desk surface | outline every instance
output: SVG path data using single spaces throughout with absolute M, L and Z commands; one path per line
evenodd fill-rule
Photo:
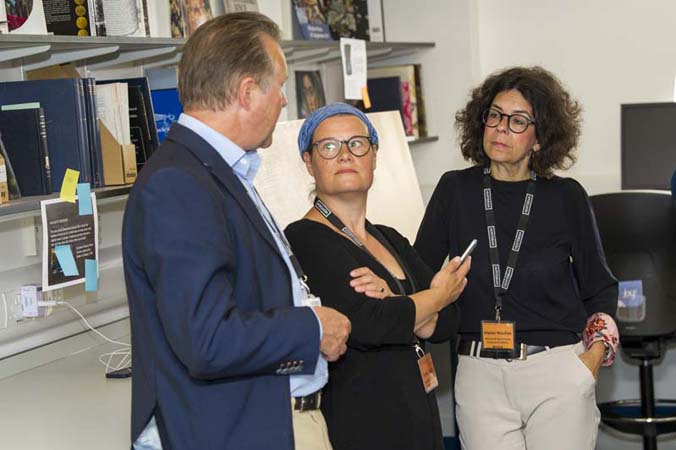
M 4 379 L 0 380 L 0 447 L 7 449 L 48 450 L 122 450 L 129 449 L 131 384 L 130 379 L 105 379 L 104 366 L 98 362 L 99 355 L 117 349 L 114 344 L 104 344 Z

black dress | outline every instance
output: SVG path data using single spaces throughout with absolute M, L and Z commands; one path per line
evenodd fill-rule
M 434 392 L 426 394 L 421 380 L 414 345 L 416 338 L 414 334 L 415 306 L 409 297 L 403 296 L 380 300 L 357 293 L 349 286 L 350 270 L 366 266 L 387 282 L 393 292 L 397 290 L 396 282 L 382 265 L 350 241 L 323 224 L 305 219 L 289 224 L 285 231 L 293 249 L 308 277 L 308 283 L 313 293 L 321 298 L 322 304 L 336 309 L 348 317 L 352 325 L 347 351 L 337 362 L 329 363 L 329 380 L 323 392 L 321 408 L 325 418 L 334 450 L 443 450 L 441 426 Z M 407 240 L 392 228 L 378 225 L 378 229 L 397 253 L 400 261 L 406 266 L 419 290 L 428 288 L 433 274 L 418 256 Z M 458 324 L 457 308 L 452 304 L 440 313 L 435 333 L 429 340 L 433 342 L 441 342 L 455 337 Z
M 510 287 L 503 299 L 502 319 L 516 321 L 517 341 L 531 345 L 554 346 L 578 343 L 587 318 L 598 311 L 614 316 L 618 297 L 617 282 L 607 266 L 588 196 L 580 184 L 571 178 L 553 177 L 549 179 L 538 178 L 529 222 Z M 468 275 L 468 283 L 458 302 L 463 317 L 459 332 L 461 340 L 480 340 L 480 320 L 493 319 L 495 302 L 483 199 L 482 166 L 448 172 L 442 176 L 429 203 L 415 243 L 416 250 L 431 268 L 439 268 L 446 256 L 460 254 L 470 241 L 476 237 L 478 244 L 472 256 L 472 267 Z M 503 270 L 517 229 L 528 181 L 510 182 L 492 180 L 493 201 L 501 266 Z

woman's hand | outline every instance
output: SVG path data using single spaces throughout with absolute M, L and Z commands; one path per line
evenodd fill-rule
M 435 331 L 439 315 L 438 313 L 433 314 L 429 319 L 414 330 L 415 335 L 422 339 L 429 339 Z
M 363 293 L 369 297 L 378 299 L 382 299 L 394 296 L 387 283 L 381 278 L 374 274 L 372 270 L 367 267 L 361 267 L 351 271 L 350 276 L 354 278 L 350 281 L 350 285 L 357 293 Z
M 471 257 L 469 257 L 460 265 L 460 258 L 457 256 L 450 260 L 448 264 L 435 274 L 430 284 L 430 289 L 434 289 L 438 290 L 444 295 L 447 300 L 447 304 L 454 303 L 463 291 L 467 283 L 467 275 L 471 266 Z
M 606 350 L 605 344 L 601 341 L 597 341 L 592 344 L 589 350 L 580 354 L 578 356 L 587 367 L 593 375 L 596 380 L 598 379 L 599 370 L 603 361 Z

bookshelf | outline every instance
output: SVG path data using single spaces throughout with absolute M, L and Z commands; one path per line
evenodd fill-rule
M 82 75 L 102 79 L 140 76 L 148 69 L 174 67 L 179 61 L 186 40 L 167 38 L 113 37 L 90 37 L 2 34 L 0 38 L 0 81 L 24 80 L 27 71 L 59 64 L 74 63 Z M 40 282 L 40 200 L 58 197 L 56 193 L 48 196 L 22 198 L 0 206 L 0 244 L 3 248 L 3 255 L 0 259 L 0 294 L 6 294 L 8 306 L 0 302 L 0 360 L 73 335 L 83 330 L 77 319 L 70 311 L 57 309 L 50 316 L 34 320 L 15 321 L 16 308 L 12 304 L 19 285 Z M 131 186 L 113 186 L 94 190 L 99 208 L 100 290 L 95 293 L 84 293 L 80 286 L 67 288 L 63 294 L 99 326 L 123 319 L 127 316 L 124 281 L 121 260 L 120 234 L 124 209 Z M 334 41 L 308 41 L 284 40 L 281 45 L 290 66 L 308 66 L 337 67 L 340 63 L 339 43 Z M 432 42 L 366 42 L 368 60 L 372 62 L 395 60 L 435 47 Z M 433 136 L 408 142 L 414 145 L 439 139 Z M 9 318 L 4 326 L 4 314 Z
M 8 64 L 25 71 L 68 62 L 81 63 L 88 70 L 105 69 L 125 64 L 142 65 L 146 68 L 177 64 L 185 39 L 126 37 L 90 37 L 2 34 L 0 38 L 0 70 Z M 341 59 L 338 41 L 310 41 L 284 40 L 281 44 L 289 64 L 300 63 L 317 64 Z M 406 42 L 367 42 L 367 50 L 369 61 L 398 57 L 434 47 L 435 43 L 425 42 L 418 43 Z

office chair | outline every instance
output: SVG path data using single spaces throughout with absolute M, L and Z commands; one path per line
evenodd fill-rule
M 653 365 L 660 360 L 666 351 L 666 344 L 676 336 L 676 209 L 673 198 L 668 191 L 625 191 L 616 193 L 592 196 L 591 201 L 609 267 L 620 282 L 620 300 L 616 317 L 619 330 L 622 352 L 632 360 L 639 362 L 641 400 L 623 400 L 599 404 L 603 423 L 622 432 L 643 436 L 644 450 L 657 450 L 657 435 L 676 431 L 676 400 L 656 400 L 654 396 Z

